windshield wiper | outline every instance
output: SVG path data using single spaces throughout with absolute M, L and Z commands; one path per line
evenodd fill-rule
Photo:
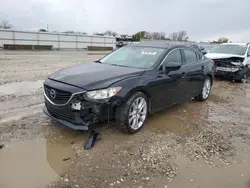
M 123 67 L 129 67 L 127 66 L 115 64 L 108 64 L 110 65 Z
M 103 63 L 99 60 L 95 60 L 97 61 L 93 61 L 96 63 Z

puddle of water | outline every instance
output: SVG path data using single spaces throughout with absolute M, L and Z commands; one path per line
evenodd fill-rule
M 211 168 L 207 165 L 205 161 L 198 161 L 192 162 L 192 166 L 188 168 L 183 165 L 179 165 L 179 172 L 176 180 L 175 180 L 167 187 L 172 188 L 184 187 L 187 188 L 200 188 L 198 187 L 207 188 L 234 188 L 238 187 L 239 188 L 250 187 L 250 167 L 249 169 L 250 163 L 250 155 L 245 154 L 241 154 L 241 155 L 237 157 L 235 164 L 226 167 L 220 168 Z M 187 165 L 187 162 L 177 161 L 178 164 L 183 164 Z
M 10 188 L 14 187 L 25 188 L 44 188 L 49 183 L 58 179 L 69 167 L 71 163 L 71 160 L 63 161 L 63 159 L 68 158 L 72 158 L 73 153 L 69 138 L 70 139 L 73 139 L 73 135 L 69 133 L 63 133 L 59 136 L 53 136 L 53 135 L 37 140 L 27 140 L 23 142 L 19 141 L 15 141 L 10 144 L 10 146 L 7 146 L 0 151 L 0 188 Z
M 20 95 L 24 95 L 31 94 L 40 88 L 42 88 L 44 80 L 38 80 L 33 82 L 29 81 L 15 82 L 2 85 L 0 85 L 0 96 L 7 95 L 15 94 Z
M 181 105 L 174 106 L 168 109 L 151 115 L 147 121 L 146 123 L 148 127 L 149 127 L 154 131 L 169 132 L 180 133 L 187 132 L 196 125 L 191 122 L 195 122 L 195 118 L 201 119 L 207 119 L 209 114 L 209 107 L 207 102 L 201 103 L 192 101 Z M 195 115 L 198 117 L 193 117 Z
M 210 101 L 221 103 L 225 103 L 228 101 L 224 98 L 222 97 L 224 96 L 219 96 L 215 94 L 211 94 L 208 99 Z
M 147 121 L 147 125 L 154 130 L 156 130 L 168 132 L 186 132 L 188 128 L 188 127 L 183 125 L 185 124 L 184 120 L 181 119 L 177 117 L 173 117 L 169 114 L 167 112 L 163 112 L 161 113 L 152 115 Z

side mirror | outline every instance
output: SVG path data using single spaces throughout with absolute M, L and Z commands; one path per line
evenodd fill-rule
M 170 71 L 177 70 L 181 68 L 181 64 L 178 62 L 170 62 L 164 67 L 165 69 L 165 71 Z
M 203 56 L 204 55 L 208 53 L 207 51 L 202 51 Z

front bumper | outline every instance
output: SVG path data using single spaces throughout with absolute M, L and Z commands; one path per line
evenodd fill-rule
M 64 125 L 72 129 L 77 130 L 85 131 L 89 130 L 90 123 L 89 125 L 89 123 L 83 124 L 83 123 L 79 125 L 76 125 L 68 121 L 61 119 L 59 119 L 55 117 L 49 113 L 47 107 L 45 106 L 44 105 L 43 112 L 51 118 Z
M 228 71 L 218 70 L 215 69 L 215 71 L 214 75 L 217 77 L 222 77 L 232 80 L 241 80 L 248 71 L 248 68 L 245 67 L 240 69 L 239 68 L 237 69 L 232 69 L 232 71 Z
M 44 94 L 45 106 L 43 110 L 45 114 L 62 124 L 66 126 L 75 130 L 89 130 L 95 127 L 97 123 L 105 121 L 109 119 L 113 119 L 114 117 L 116 107 L 122 102 L 119 98 L 113 98 L 108 101 L 95 101 L 97 100 L 92 101 L 81 96 L 82 93 L 87 92 L 80 88 L 62 83 L 52 80 L 48 79 L 44 84 Z M 71 107 L 75 102 L 75 104 L 79 103 L 81 104 L 80 108 Z M 56 94 L 53 99 L 50 93 L 53 89 Z

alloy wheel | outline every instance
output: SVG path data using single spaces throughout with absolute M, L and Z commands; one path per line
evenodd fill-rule
M 210 93 L 211 89 L 211 83 L 210 79 L 206 79 L 203 86 L 202 95 L 203 99 L 207 99 Z
M 139 97 L 135 99 L 131 106 L 129 110 L 129 116 L 128 120 L 129 122 L 129 126 L 132 128 L 130 129 L 136 130 L 140 128 L 143 125 L 146 118 L 147 112 L 147 104 L 146 100 L 142 97 Z

